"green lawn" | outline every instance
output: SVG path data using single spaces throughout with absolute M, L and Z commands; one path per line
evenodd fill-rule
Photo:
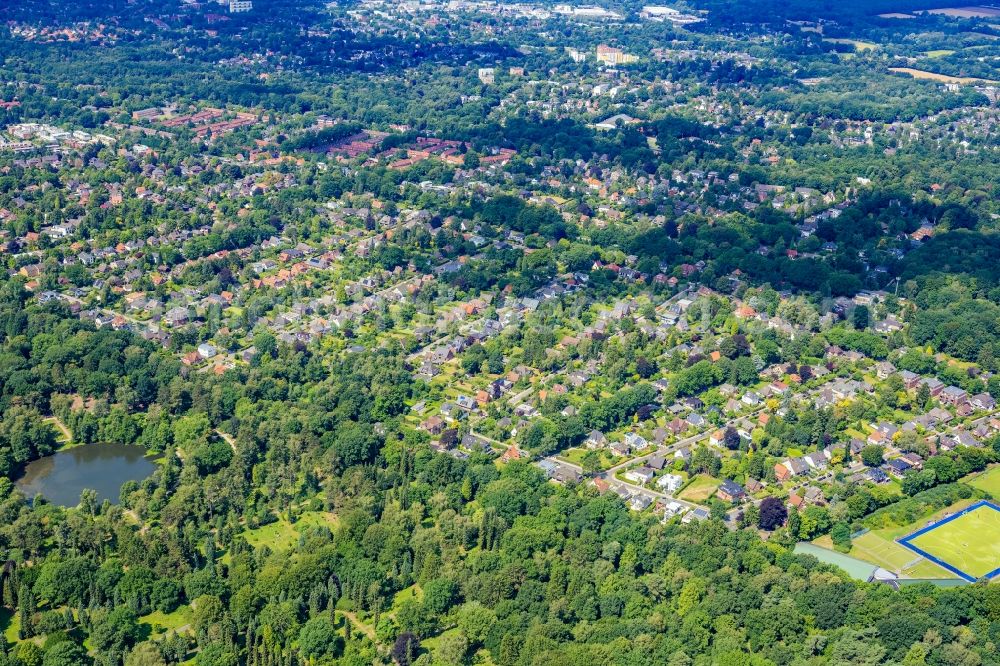
M 400 591 L 394 595 L 392 607 L 393 612 L 397 610 L 402 603 L 409 600 L 422 601 L 423 597 L 423 592 L 419 585 L 415 584 Z
M 8 643 L 14 643 L 18 642 L 18 633 L 20 626 L 19 615 L 5 608 L 0 608 L 0 626 L 3 626 L 3 634 Z
M 561 452 L 555 457 L 577 465 L 582 465 L 582 460 L 589 450 L 582 447 L 574 447 Z M 618 462 L 607 450 L 598 450 L 601 462 L 600 469 L 608 469 Z
M 938 526 L 910 540 L 910 543 L 933 556 L 975 578 L 979 578 L 1000 567 L 1000 511 L 988 506 L 983 506 Z
M 977 500 L 963 500 L 937 512 L 904 526 L 894 526 L 868 532 L 853 540 L 849 555 L 872 563 L 903 576 L 913 578 L 956 578 L 954 574 L 899 544 L 896 540 L 914 532 L 925 526 L 950 514 L 960 511 Z M 826 536 L 814 541 L 817 545 L 832 549 L 832 544 Z M 942 559 L 947 560 L 936 553 L 926 549 Z
M 933 563 L 921 557 L 892 540 L 876 532 L 869 532 L 853 540 L 850 555 L 883 567 L 888 570 L 913 578 L 954 578 L 952 574 Z
M 174 631 L 191 623 L 193 618 L 193 613 L 191 607 L 187 605 L 183 605 L 167 615 L 159 610 L 139 618 L 140 624 L 144 624 L 149 626 L 152 637 L 157 638 Z
M 699 474 L 681 491 L 677 498 L 692 502 L 701 502 L 707 500 L 715 493 L 721 483 L 720 480 L 704 474 Z
M 294 524 L 290 523 L 285 519 L 254 529 L 244 531 L 243 535 L 249 544 L 256 549 L 266 545 L 273 551 L 287 550 L 296 544 L 301 532 L 312 527 L 321 526 L 327 526 L 333 529 L 336 525 L 337 519 L 334 514 L 323 512 L 307 512 L 302 514 Z
M 983 490 L 988 493 L 994 498 L 1000 499 L 1000 465 L 995 465 L 980 473 L 963 479 L 964 482 L 976 488 Z

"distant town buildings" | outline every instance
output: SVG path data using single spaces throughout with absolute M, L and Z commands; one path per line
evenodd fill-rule
M 601 44 L 596 48 L 596 56 L 599 61 L 611 65 L 618 65 L 634 63 L 638 61 L 638 57 L 632 54 L 626 53 L 620 49 Z

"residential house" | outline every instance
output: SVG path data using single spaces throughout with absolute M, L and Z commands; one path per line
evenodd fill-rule
M 647 448 L 649 444 L 648 444 L 647 440 L 638 434 L 633 432 L 630 432 L 625 434 L 624 441 L 632 450 L 643 450 Z
M 885 379 L 895 373 L 896 369 L 894 365 L 887 361 L 883 361 L 876 364 L 876 374 L 879 379 Z
M 441 433 L 444 427 L 444 420 L 437 416 L 432 416 L 421 423 L 421 427 L 431 435 L 437 435 Z
M 818 505 L 824 503 L 824 497 L 822 492 L 818 487 L 811 486 L 806 488 L 802 494 L 803 499 L 807 504 Z
M 663 507 L 664 515 L 664 520 L 666 520 L 680 514 L 684 513 L 687 509 L 685 505 L 673 500 L 671 500 L 664 503 Z
M 919 383 L 927 386 L 931 396 L 938 397 L 946 387 L 943 382 L 936 378 L 932 377 L 930 378 L 922 378 Z
M 603 433 L 597 430 L 592 430 L 584 441 L 586 448 L 591 449 L 599 449 L 607 446 L 607 438 Z
M 642 493 L 638 493 L 630 499 L 630 508 L 635 511 L 642 511 L 649 507 L 653 502 L 653 498 L 650 496 Z
M 559 464 L 550 478 L 558 483 L 565 485 L 572 483 L 579 483 L 582 477 L 579 471 L 568 465 Z
M 793 477 L 803 475 L 809 470 L 809 466 L 800 458 L 791 458 L 781 463 L 775 465 L 775 473 L 779 481 L 783 482 Z
M 888 437 L 880 430 L 875 430 L 867 437 L 867 444 L 875 446 L 885 446 L 889 441 Z
M 479 451 L 488 452 L 492 450 L 490 442 L 486 438 L 470 433 L 463 436 L 461 440 L 461 443 L 463 447 L 471 451 Z
M 828 458 L 825 451 L 816 451 L 803 456 L 803 459 L 810 468 L 817 470 L 825 469 L 828 464 Z
M 634 469 L 627 471 L 624 475 L 625 478 L 639 485 L 643 485 L 652 481 L 655 475 L 655 470 L 647 466 L 641 466 Z
M 913 467 L 907 462 L 901 458 L 897 458 L 887 462 L 883 466 L 886 472 L 897 478 L 901 478 Z
M 671 494 L 675 493 L 683 485 L 684 481 L 682 477 L 675 474 L 668 473 L 661 476 L 656 482 L 657 487 L 661 489 L 663 493 Z
M 976 409 L 989 411 L 993 411 L 996 407 L 996 403 L 993 397 L 987 393 L 980 393 L 971 397 L 969 401 Z
M 696 521 L 701 521 L 706 520 L 711 516 L 709 509 L 699 506 L 686 513 L 682 519 L 682 523 L 690 523 Z
M 613 454 L 617 456 L 627 456 L 631 451 L 631 449 L 627 442 L 623 441 L 616 441 L 611 443 L 610 449 Z
M 716 493 L 716 497 L 725 502 L 736 502 L 742 500 L 746 495 L 745 489 L 740 485 L 731 480 L 726 479 L 721 483 Z
M 701 415 L 695 412 L 693 412 L 686 417 L 687 423 L 694 427 L 701 427 L 705 425 L 706 421 Z
M 889 482 L 889 477 L 881 468 L 870 468 L 867 472 L 867 478 L 872 482 L 878 484 L 883 484 Z
M 686 431 L 689 426 L 687 422 L 678 418 L 675 418 L 666 424 L 666 428 L 674 435 L 678 435 Z
M 506 463 L 528 457 L 526 453 L 515 446 L 511 446 L 501 455 L 500 460 L 505 463 Z
M 940 401 L 953 405 L 957 405 L 967 400 L 968 396 L 967 392 L 965 390 L 958 387 L 949 385 L 942 389 L 939 395 Z
M 920 375 L 903 369 L 899 374 L 903 382 L 906 389 L 913 390 L 919 386 L 921 379 Z

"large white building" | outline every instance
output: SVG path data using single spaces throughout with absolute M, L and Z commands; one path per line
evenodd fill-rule
M 486 85 L 490 85 L 494 84 L 495 80 L 495 69 L 491 67 L 486 68 L 478 68 L 478 77 L 481 82 Z
M 252 11 L 253 5 L 252 0 L 229 0 L 229 13 L 240 13 Z

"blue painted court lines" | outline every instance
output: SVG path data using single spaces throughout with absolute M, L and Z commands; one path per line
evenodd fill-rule
M 899 540 L 898 543 L 969 582 L 975 582 L 979 579 L 934 556 L 915 545 L 910 541 L 981 508 L 988 508 L 1000 513 L 1000 506 L 985 500 L 976 503 L 959 512 L 925 527 Z M 1000 566 L 982 576 L 981 578 L 990 579 L 1000 574 Z

